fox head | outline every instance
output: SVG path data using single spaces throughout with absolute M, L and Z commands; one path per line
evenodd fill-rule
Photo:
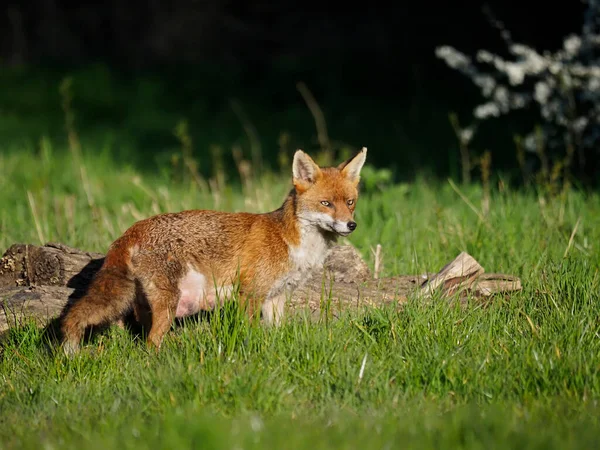
M 367 150 L 364 146 L 357 155 L 336 167 L 321 168 L 305 153 L 301 150 L 296 151 L 293 162 L 293 182 L 296 193 L 296 209 L 298 218 L 303 222 L 342 236 L 346 236 L 356 229 L 357 225 L 353 218 L 358 195 L 358 184 L 360 180 L 360 172 L 366 160 Z

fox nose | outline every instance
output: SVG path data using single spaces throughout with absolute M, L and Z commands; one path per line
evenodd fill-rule
M 357 223 L 353 221 L 349 221 L 347 224 L 347 226 L 350 231 L 354 231 L 356 229 L 357 225 Z

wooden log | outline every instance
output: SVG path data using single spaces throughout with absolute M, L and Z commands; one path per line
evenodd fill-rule
M 50 243 L 43 246 L 39 246 L 27 244 L 14 244 L 6 251 L 0 261 L 0 289 L 7 287 L 36 285 L 53 286 L 66 286 L 85 289 L 93 276 L 101 266 L 105 256 L 98 253 L 85 252 L 59 243 Z
M 25 320 L 32 321 L 37 325 L 42 327 L 55 318 L 59 317 L 65 305 L 69 302 L 75 289 L 64 286 L 24 286 L 18 287 L 7 288 L 0 291 L 0 333 L 4 332 L 10 328 L 21 325 Z
M 461 296 L 472 294 L 486 297 L 498 292 L 508 292 L 521 289 L 520 280 L 514 276 L 499 274 L 483 274 L 483 268 L 469 255 L 464 252 L 437 274 L 407 275 L 375 279 L 365 262 L 354 248 L 346 245 L 334 247 L 326 259 L 324 267 L 310 274 L 305 285 L 294 292 L 289 304 L 290 312 L 306 310 L 314 317 L 319 317 L 324 310 L 336 317 L 340 311 L 352 308 L 390 304 L 403 304 L 411 294 L 423 293 L 429 297 L 438 287 L 448 296 L 454 294 Z M 50 243 L 43 246 L 16 244 L 10 247 L 0 259 L 0 333 L 29 319 L 41 325 L 57 317 L 68 302 L 75 301 L 84 294 L 91 279 L 101 266 L 104 256 L 98 253 L 87 252 L 60 244 Z
M 425 296 L 431 296 L 435 290 L 441 287 L 447 294 L 455 292 L 465 287 L 470 285 L 473 280 L 478 276 L 484 273 L 484 269 L 472 256 L 465 252 L 461 252 L 454 260 L 445 266 L 436 274 L 423 284 L 422 289 Z
M 485 273 L 475 278 L 469 287 L 473 294 L 479 296 L 488 297 L 497 293 L 516 291 L 520 291 L 522 287 L 520 279 L 516 276 L 504 274 L 493 273 L 485 274 Z
M 444 297 L 449 297 L 456 293 L 463 298 L 469 294 L 478 297 L 488 297 L 494 294 L 504 292 L 518 291 L 522 289 L 521 283 L 519 278 L 511 275 L 491 273 L 486 274 L 484 269 L 472 256 L 465 252 L 461 252 L 455 259 L 445 266 L 437 273 L 424 282 L 421 287 L 421 294 L 425 297 L 431 297 L 436 290 L 441 290 Z

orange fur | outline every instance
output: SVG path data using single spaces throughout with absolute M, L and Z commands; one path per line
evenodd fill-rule
M 286 295 L 301 283 L 308 270 L 323 263 L 328 249 L 338 235 L 348 235 L 356 226 L 353 220 L 359 174 L 366 157 L 365 148 L 355 157 L 335 168 L 319 168 L 309 156 L 300 150 L 294 155 L 293 174 L 294 188 L 279 209 L 265 214 L 235 213 L 199 210 L 162 214 L 137 222 L 110 246 L 103 265 L 90 285 L 86 295 L 69 307 L 62 316 L 63 348 L 69 355 L 79 350 L 79 344 L 87 327 L 116 322 L 133 309 L 137 320 L 149 327 L 148 344 L 158 349 L 175 316 L 184 316 L 211 309 L 238 283 L 240 299 L 246 303 L 252 317 L 260 307 L 267 323 L 279 323 Z

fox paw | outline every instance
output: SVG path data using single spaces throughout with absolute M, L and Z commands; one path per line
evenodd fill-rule
M 69 340 L 65 340 L 62 345 L 62 349 L 64 353 L 67 357 L 72 357 L 76 355 L 79 351 L 79 344 Z

